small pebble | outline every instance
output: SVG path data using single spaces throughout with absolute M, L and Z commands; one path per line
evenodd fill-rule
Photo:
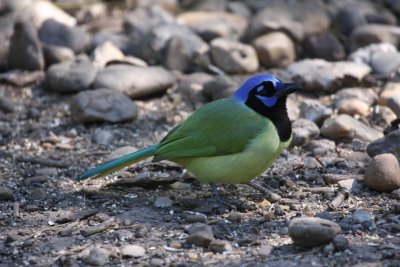
M 222 253 L 226 251 L 232 251 L 233 249 L 229 241 L 223 240 L 212 240 L 210 244 L 209 243 L 209 248 L 212 252 L 217 253 Z
M 44 189 L 40 188 L 34 188 L 36 189 L 32 189 L 30 195 L 31 199 L 35 200 L 42 199 L 47 195 L 46 191 Z
M 100 248 L 94 247 L 89 251 L 89 255 L 85 258 L 85 260 L 88 264 L 96 266 L 103 266 L 107 264 L 108 260 L 108 256 L 105 250 Z
M 7 200 L 13 201 L 15 200 L 15 196 L 12 191 L 12 190 L 7 187 L 3 186 L 0 186 L 0 201 L 9 201 Z
M 142 246 L 136 245 L 126 245 L 122 247 L 120 251 L 122 256 L 125 257 L 132 257 L 136 258 L 144 256 L 146 251 L 145 250 Z
M 243 217 L 241 213 L 237 212 L 232 212 L 228 214 L 227 219 L 228 220 L 233 223 L 240 223 L 242 221 L 242 217 Z
M 163 259 L 157 258 L 152 258 L 149 263 L 150 266 L 155 267 L 160 267 L 165 265 L 165 263 Z
M 155 207 L 160 208 L 167 208 L 171 207 L 173 203 L 171 199 L 167 197 L 159 197 L 155 200 L 154 205 Z
M 210 242 L 214 240 L 214 236 L 212 235 L 209 234 L 211 233 L 204 231 L 199 231 L 201 232 L 196 232 L 192 234 L 187 237 L 186 241 L 188 244 L 192 244 L 196 246 L 201 247 L 207 248 L 209 246 Z
M 273 249 L 273 247 L 269 245 L 265 245 L 261 246 L 258 250 L 258 255 L 262 257 L 268 257 L 271 253 Z
M 343 251 L 347 249 L 349 245 L 349 241 L 343 236 L 339 235 L 335 237 L 332 242 L 335 249 L 335 251 Z
M 185 217 L 185 221 L 189 223 L 197 223 L 197 222 L 201 223 L 206 221 L 207 220 L 207 216 L 204 214 L 198 213 L 200 214 L 190 214 Z

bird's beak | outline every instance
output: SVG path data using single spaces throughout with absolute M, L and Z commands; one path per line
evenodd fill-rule
M 283 88 L 276 92 L 273 96 L 277 97 L 277 98 L 288 95 L 295 92 L 297 90 L 301 88 L 302 86 L 298 84 L 294 83 L 283 83 Z

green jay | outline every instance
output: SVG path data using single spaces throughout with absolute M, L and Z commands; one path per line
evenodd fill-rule
M 270 166 L 283 149 L 288 147 L 292 138 L 292 132 L 291 123 L 287 113 L 286 102 L 287 96 L 301 87 L 293 83 L 283 83 L 275 76 L 260 74 L 250 78 L 230 97 L 214 101 L 204 105 L 187 118 L 184 122 L 172 129 L 159 143 L 100 165 L 78 176 L 77 180 L 83 180 L 93 176 L 98 177 L 108 174 L 152 156 L 154 161 L 168 160 L 179 164 L 187 169 L 198 181 L 212 184 L 219 183 L 249 183 L 252 179 L 261 174 Z

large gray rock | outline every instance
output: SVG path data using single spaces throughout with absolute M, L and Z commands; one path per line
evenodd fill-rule
M 223 38 L 215 38 L 210 44 L 210 49 L 212 60 L 214 64 L 225 72 L 231 74 L 237 74 L 250 73 L 254 72 L 258 69 L 259 65 L 257 55 L 255 50 L 252 46 L 248 45 L 235 41 Z
M 321 59 L 305 59 L 291 64 L 287 69 L 289 74 L 293 80 L 304 85 L 303 88 L 304 91 L 317 91 L 324 90 L 322 91 L 332 92 L 344 87 L 358 86 L 364 77 L 370 73 L 371 69 L 368 65 L 361 63 L 357 63 L 344 61 L 340 61 L 331 63 Z
M 247 27 L 247 20 L 243 17 L 241 15 L 224 12 L 214 12 L 199 11 L 195 12 L 185 12 L 180 14 L 177 18 L 177 22 L 185 25 L 201 36 L 204 40 L 209 41 L 215 38 L 222 37 L 238 39 L 242 36 L 244 32 Z
M 366 150 L 369 156 L 373 157 L 377 155 L 387 153 L 391 153 L 397 156 L 397 157 L 400 161 L 400 129 L 393 131 L 381 138 L 376 140 L 368 145 Z
M 281 32 L 274 32 L 260 36 L 253 40 L 252 44 L 256 50 L 258 57 L 260 61 L 265 67 L 270 68 L 276 67 L 279 68 L 285 68 L 295 60 L 296 56 L 295 46 L 292 40 L 285 34 Z
M 169 88 L 174 84 L 175 80 L 174 76 L 168 71 L 161 67 L 148 67 L 144 68 L 126 65 L 120 65 L 111 65 L 99 71 L 93 83 L 93 88 L 110 88 L 121 92 L 133 98 L 141 97 L 163 92 Z
M 350 49 L 353 51 L 361 47 L 369 45 L 375 43 L 390 43 L 398 47 L 400 40 L 400 27 L 388 25 L 376 24 L 366 24 L 356 28 L 350 35 Z
M 372 189 L 379 191 L 386 192 L 390 192 L 396 189 L 400 188 L 400 168 L 398 159 L 392 154 L 387 153 L 385 154 L 381 154 L 374 157 L 369 164 L 365 172 L 364 179 L 365 184 Z
M 367 46 L 358 49 L 348 56 L 349 60 L 356 62 L 361 62 L 369 65 L 372 69 L 372 73 L 375 74 L 386 77 L 389 77 L 400 68 L 400 54 L 394 45 L 389 43 L 382 43 L 378 44 L 371 44 Z
M 328 243 L 332 241 L 335 236 L 340 233 L 341 229 L 337 223 L 324 219 L 312 217 L 306 217 L 304 218 L 296 218 L 291 221 L 288 228 L 289 230 L 289 234 L 295 244 L 301 246 L 307 247 L 311 247 L 323 245 Z
M 50 90 L 63 93 L 72 93 L 81 91 L 89 89 L 96 75 L 97 70 L 93 67 L 90 61 L 87 57 L 81 56 L 72 61 L 67 61 L 52 65 L 47 71 L 45 77 L 46 85 Z
M 45 21 L 39 30 L 39 37 L 41 41 L 45 44 L 50 45 L 55 45 L 68 47 L 76 53 L 81 52 L 88 44 L 90 40 L 88 34 L 82 29 L 78 27 L 69 27 L 53 19 L 50 19 Z
M 346 114 L 342 114 L 337 117 L 325 120 L 321 129 L 321 135 L 334 140 L 341 138 L 357 138 L 363 141 L 370 142 L 382 137 L 383 133 L 369 127 L 350 116 Z
M 31 70 L 31 71 L 44 69 L 44 58 L 41 45 L 39 41 L 38 36 L 36 30 L 32 25 L 33 24 L 23 21 L 17 21 L 14 26 L 14 32 L 11 37 L 9 54 L 8 55 L 8 63 L 11 68 L 27 70 Z
M 75 121 L 86 123 L 99 122 L 113 122 L 113 123 L 133 120 L 137 118 L 138 112 L 136 105 L 131 99 L 118 91 L 107 89 L 97 89 L 81 92 L 79 93 L 72 98 L 70 108 L 72 116 Z

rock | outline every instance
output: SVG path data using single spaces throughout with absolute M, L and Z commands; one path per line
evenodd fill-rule
M 376 24 L 366 24 L 358 27 L 352 32 L 349 39 L 350 45 L 350 50 L 354 51 L 359 48 L 375 43 L 390 43 L 394 45 L 394 46 L 398 46 L 400 39 L 400 27 L 388 25 Z
M 364 141 L 370 142 L 382 137 L 383 135 L 382 133 L 374 129 L 369 127 L 348 115 L 346 114 L 342 114 L 335 118 L 325 120 L 321 129 L 321 135 L 322 135 L 330 139 L 347 138 L 357 138 Z
M 92 141 L 97 144 L 105 145 L 109 145 L 110 144 L 114 141 L 115 137 L 113 133 L 113 132 L 99 128 L 96 128 L 93 133 L 92 136 Z
M 173 70 L 177 70 L 183 72 L 190 71 L 193 65 L 192 63 L 193 51 L 192 51 L 189 43 L 185 41 L 184 37 L 178 36 L 174 36 L 169 39 L 165 47 L 165 54 L 162 60 L 163 65 L 168 69 Z
M 242 43 L 227 39 L 221 38 L 215 38 L 210 44 L 210 51 L 213 63 L 225 72 L 230 74 L 234 74 L 249 73 L 254 72 L 258 69 L 259 65 L 257 56 L 256 52 L 253 47 Z
M 380 93 L 378 101 L 378 104 L 383 106 L 387 106 L 388 104 L 389 99 L 394 98 L 395 98 L 400 95 L 400 83 L 394 82 L 388 82 L 384 87 L 382 92 Z
M 39 29 L 39 37 L 41 41 L 45 44 L 50 45 L 54 45 L 67 47 L 71 49 L 76 53 L 80 52 L 88 45 L 89 41 L 89 35 L 85 31 L 78 27 L 70 27 L 57 21 L 53 19 L 47 19 Z
M 229 221 L 233 223 L 241 223 L 243 216 L 241 213 L 237 212 L 232 212 L 228 214 L 227 219 Z
M 391 198 L 393 199 L 400 200 L 400 188 L 393 190 L 390 195 Z
M 337 235 L 339 236 L 334 237 L 334 240 L 333 238 L 332 243 L 335 249 L 335 251 L 342 251 L 346 250 L 349 246 L 349 241 L 343 236 Z
M 367 116 L 369 112 L 369 105 L 366 103 L 358 99 L 354 98 L 350 99 L 344 99 L 339 102 L 338 103 L 336 107 L 338 109 L 339 113 L 342 113 L 347 114 L 352 116 L 356 115 Z
M 331 242 L 333 239 L 341 230 L 340 226 L 338 224 L 331 221 L 319 218 L 313 217 L 307 217 L 303 218 L 296 218 L 291 221 L 289 225 L 289 234 L 292 239 L 294 243 L 300 246 L 309 247 L 319 246 Z
M 273 249 L 274 248 L 270 245 L 262 245 L 258 250 L 258 255 L 264 258 L 268 257 L 271 253 Z
M 225 240 L 219 240 L 215 239 L 217 240 L 212 240 L 209 245 L 209 249 L 213 252 L 216 253 L 222 253 L 226 251 L 232 251 L 233 249 L 229 241 Z
M 231 13 L 224 12 L 210 11 L 196 11 L 194 12 L 185 12 L 178 15 L 176 19 L 177 23 L 181 23 L 187 26 L 199 35 L 208 42 L 215 38 L 222 37 L 233 39 L 238 39 L 242 36 L 244 32 L 247 27 L 247 20 L 240 15 Z
M 369 187 L 374 190 L 385 192 L 390 192 L 400 187 L 400 168 L 398 159 L 392 154 L 387 153 L 385 154 L 380 154 L 373 157 L 368 166 L 365 172 L 364 179 L 364 183 Z
M 227 10 L 231 13 L 240 15 L 245 18 L 248 19 L 252 16 L 252 13 L 249 7 L 245 3 L 238 1 L 229 1 L 227 4 Z
M 376 125 L 378 125 L 384 128 L 386 128 L 390 127 L 392 122 L 397 118 L 396 114 L 389 108 L 385 106 L 375 105 L 373 108 L 374 123 L 375 121 Z
M 307 35 L 325 32 L 329 26 L 329 19 L 326 13 L 323 11 L 322 6 L 312 1 L 307 1 L 293 2 L 283 5 L 279 1 L 273 2 L 268 1 L 268 6 L 261 10 L 258 8 L 254 10 L 260 10 L 253 16 L 248 29 L 248 38 L 252 39 L 263 34 L 275 31 L 281 31 L 287 33 L 292 38 L 297 41 L 301 41 Z
M 92 53 L 92 57 L 93 65 L 96 67 L 101 68 L 105 66 L 108 62 L 116 60 L 122 60 L 124 59 L 124 55 L 120 49 L 115 46 L 112 42 L 108 41 L 95 48 L 95 49 Z
M 13 102 L 8 98 L 3 96 L 0 96 L 0 111 L 4 113 L 10 113 L 14 112 L 15 108 L 14 108 L 15 106 Z
M 32 23 L 36 28 L 40 28 L 45 21 L 49 19 L 53 19 L 67 26 L 72 27 L 76 25 L 76 19 L 68 14 L 51 2 L 44 0 L 38 0 L 36 1 L 32 1 L 32 4 L 25 7 L 25 9 L 21 11 Z
M 258 57 L 260 61 L 265 67 L 270 68 L 285 68 L 289 65 L 295 61 L 296 55 L 295 46 L 292 40 L 285 34 L 281 32 L 274 32 L 260 36 L 253 40 L 252 44 L 256 50 Z
M 173 22 L 173 17 L 161 7 L 155 5 L 153 6 L 136 8 L 136 9 L 127 13 L 124 18 L 123 24 L 123 28 L 124 32 L 131 38 L 136 41 L 138 41 L 142 38 L 156 26 L 159 25 Z
M 60 63 L 66 61 L 71 61 L 74 59 L 75 55 L 72 49 L 71 49 L 67 47 L 51 45 L 44 45 L 43 48 L 43 52 L 45 60 L 46 66 L 47 68 L 54 64 Z
M 161 267 L 166 265 L 164 260 L 159 258 L 152 258 L 149 262 L 150 266 L 153 267 Z
M 343 46 L 333 33 L 329 32 L 324 32 L 324 33 L 313 35 L 308 36 L 304 41 L 303 45 L 305 53 L 311 58 L 318 58 L 323 59 L 329 61 L 337 61 L 345 59 L 346 55 L 345 50 Z
M 138 111 L 134 102 L 126 96 L 116 91 L 108 89 L 98 89 L 81 92 L 73 97 L 71 101 L 71 115 L 74 120 L 78 122 L 88 123 L 97 122 L 114 122 L 112 123 L 130 121 L 136 119 L 138 115 Z
M 374 222 L 373 218 L 371 216 L 367 211 L 363 210 L 355 210 L 352 215 L 352 219 L 353 223 L 358 224 L 362 224 L 363 226 L 368 228 L 369 227 L 373 226 Z
M 308 120 L 313 122 L 319 125 L 327 118 L 331 115 L 332 115 L 333 111 L 332 109 L 324 105 L 319 101 L 314 99 L 306 99 L 300 103 L 300 117 L 301 117 Z
M 370 106 L 375 103 L 378 99 L 378 97 L 376 93 L 375 93 L 373 89 L 365 88 L 360 88 L 354 87 L 356 88 L 345 88 L 340 90 L 336 93 L 335 104 L 337 106 L 339 106 L 340 102 L 344 100 L 355 99 L 356 99 L 365 103 L 369 106 Z
M 320 139 L 318 140 L 312 140 L 306 144 L 305 148 L 309 150 L 313 153 L 314 156 L 323 156 L 327 154 L 335 152 L 335 148 L 336 148 L 335 142 L 332 141 L 327 139 Z
M 348 56 L 349 60 L 355 61 L 355 62 L 368 64 L 372 69 L 372 73 L 381 76 L 386 77 L 390 77 L 399 69 L 400 65 L 400 55 L 394 45 L 389 43 L 381 43 L 379 44 L 371 44 L 367 46 L 358 49 Z
M 195 223 L 188 225 L 185 229 L 185 231 L 190 235 L 199 232 L 205 232 L 210 236 L 214 237 L 213 231 L 211 226 L 208 225 L 203 223 Z
M 394 96 L 388 99 L 387 104 L 388 107 L 395 113 L 398 118 L 400 118 L 400 94 L 395 96 Z
M 173 203 L 173 202 L 170 198 L 166 197 L 157 197 L 157 198 L 154 203 L 154 206 L 158 208 L 167 208 L 172 207 Z
M 156 64 L 161 63 L 164 57 L 164 51 L 169 40 L 173 37 L 177 37 L 185 44 L 184 47 L 188 49 L 184 53 L 189 56 L 193 65 L 198 65 L 202 66 L 207 59 L 207 55 L 209 48 L 207 44 L 200 37 L 193 33 L 190 29 L 183 25 L 173 24 L 162 24 L 155 27 L 141 39 L 136 49 L 134 55 L 139 57 L 151 64 Z
M 136 245 L 129 245 L 131 244 L 123 246 L 120 250 L 120 254 L 121 252 L 122 257 L 132 257 L 137 258 L 142 257 L 145 255 L 146 251 L 142 246 Z
M 349 87 L 358 85 L 362 81 L 365 76 L 369 74 L 371 70 L 369 66 L 365 64 L 344 61 L 340 61 L 332 63 L 319 59 L 304 59 L 291 64 L 287 70 L 293 81 L 304 84 L 303 89 L 305 91 L 317 91 L 324 90 L 322 91 L 332 92 L 344 87 Z
M 139 58 L 131 56 L 127 56 L 123 58 L 125 59 L 119 60 L 114 60 L 108 63 L 107 65 L 118 64 L 123 64 L 140 67 L 148 67 L 148 65 L 146 62 Z
M 96 75 L 96 70 L 91 63 L 87 57 L 78 57 L 72 61 L 67 61 L 52 65 L 47 71 L 45 77 L 46 87 L 50 90 L 62 93 L 71 93 L 78 92 L 84 90 L 88 90 L 93 81 Z
M 147 96 L 158 93 L 164 92 L 175 83 L 175 79 L 173 75 L 162 67 L 149 67 L 145 68 L 119 64 L 117 65 L 111 65 L 99 71 L 93 83 L 93 88 L 108 88 L 116 90 L 128 95 L 132 98 L 135 98 Z
M 10 48 L 8 56 L 8 63 L 10 68 L 34 71 L 37 70 L 44 70 L 44 59 L 41 44 L 40 44 L 36 30 L 32 25 L 33 24 L 23 21 L 17 21 L 14 26 L 14 31 L 10 41 Z
M 42 188 L 35 188 L 31 190 L 30 194 L 30 198 L 33 200 L 37 200 L 45 198 L 47 196 L 47 192 Z
M 316 138 L 319 136 L 320 132 L 319 128 L 316 124 L 311 121 L 304 119 L 298 119 L 292 123 L 293 133 L 293 141 L 292 141 L 294 145 L 299 146 L 303 145 L 312 139 Z
M 8 189 L 10 188 L 4 186 L 0 186 L 0 201 L 13 201 L 15 200 L 15 196 L 11 189 Z
M 393 131 L 381 138 L 376 140 L 368 145 L 366 150 L 369 156 L 373 157 L 380 154 L 389 153 L 394 154 L 400 161 L 400 129 Z
M 227 97 L 231 95 L 237 89 L 239 84 L 231 79 L 227 76 L 217 76 L 217 77 L 203 84 L 203 94 L 206 99 L 210 101 Z
M 188 244 L 195 245 L 195 246 L 207 248 L 211 242 L 212 241 L 214 240 L 214 236 L 209 234 L 209 233 L 204 231 L 201 231 L 190 234 L 186 239 L 186 243 Z
M 204 85 L 208 82 L 212 81 L 215 77 L 211 75 L 206 73 L 198 72 L 190 74 L 180 77 L 179 81 L 177 85 L 177 91 L 182 94 L 185 100 L 193 105 L 193 106 L 198 107 L 205 102 L 205 98 L 203 94 Z
M 347 179 L 345 180 L 341 180 L 337 182 L 340 188 L 344 189 L 354 194 L 360 194 L 358 193 L 362 192 L 362 184 L 356 180 L 354 179 Z
M 189 214 L 185 216 L 185 221 L 189 223 L 202 223 L 206 221 L 207 220 L 207 216 L 205 214 L 199 213 L 195 213 L 197 214 Z
M 96 33 L 92 37 L 90 46 L 93 47 L 97 47 L 104 43 L 109 41 L 110 42 L 119 49 L 126 55 L 132 55 L 136 53 L 137 46 L 132 47 L 131 42 L 131 41 L 127 35 L 118 32 L 114 32 L 109 30 L 101 30 Z
M 107 252 L 103 249 L 95 247 L 94 247 L 89 251 L 89 255 L 84 259 L 88 264 L 96 266 L 103 266 L 107 264 L 108 262 L 108 257 Z

